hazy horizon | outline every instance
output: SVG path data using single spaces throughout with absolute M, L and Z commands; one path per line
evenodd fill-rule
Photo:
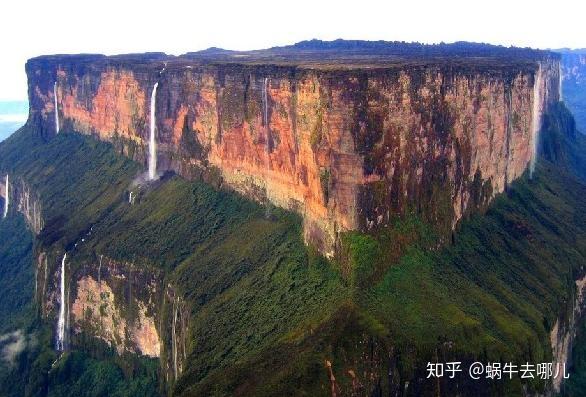
M 0 142 L 4 140 L 24 124 L 28 116 L 28 100 L 22 100 L 20 101 L 0 101 Z

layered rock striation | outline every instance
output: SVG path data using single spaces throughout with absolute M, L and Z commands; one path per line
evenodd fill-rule
M 303 215 L 305 240 L 328 256 L 335 255 L 339 233 L 350 230 L 373 231 L 408 211 L 417 211 L 441 230 L 449 232 L 466 213 L 482 207 L 527 169 L 534 155 L 541 112 L 559 99 L 559 56 L 546 52 L 501 49 L 481 54 L 451 53 L 449 57 L 419 53 L 405 57 L 389 53 L 378 56 L 349 53 L 342 57 L 296 48 L 292 50 L 244 53 L 208 52 L 171 57 L 160 54 L 108 57 L 93 55 L 39 57 L 27 62 L 30 105 L 29 123 L 48 139 L 56 133 L 56 111 L 61 130 L 91 134 L 117 145 L 129 156 L 147 165 L 150 123 L 150 98 L 154 85 L 158 83 L 155 106 L 158 171 L 172 170 L 188 178 L 202 177 L 215 180 L 255 200 L 268 202 Z

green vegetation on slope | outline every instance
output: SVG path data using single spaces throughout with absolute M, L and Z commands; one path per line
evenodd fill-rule
M 25 129 L 0 145 L 0 167 L 26 180 L 42 198 L 46 225 L 38 240 L 45 249 L 68 250 L 93 226 L 91 236 L 72 253 L 72 264 L 100 254 L 165 271 L 164 284 L 171 283 L 190 308 L 188 355 L 182 375 L 172 389 L 175 395 L 327 395 L 331 394 L 327 362 L 331 364 L 337 387 L 348 392 L 359 381 L 359 393 L 386 394 L 410 380 L 409 395 L 451 394 L 457 390 L 469 395 L 481 389 L 493 394 L 522 395 L 520 382 L 442 381 L 439 385 L 425 380 L 425 362 L 435 360 L 539 362 L 550 359 L 548 334 L 558 316 L 566 312 L 573 293 L 573 281 L 586 261 L 586 203 L 586 186 L 571 174 L 582 167 L 582 156 L 568 148 L 582 147 L 575 136 L 565 134 L 569 122 L 563 109 L 556 109 L 548 120 L 543 149 L 546 160 L 540 164 L 535 178 L 516 181 L 485 213 L 463 221 L 451 245 L 439 249 L 432 228 L 415 215 L 396 220 L 391 227 L 375 235 L 348 233 L 342 237 L 342 255 L 335 263 L 324 260 L 302 244 L 300 218 L 279 209 L 268 219 L 262 207 L 234 194 L 171 176 L 146 188 L 136 188 L 131 182 L 142 168 L 116 154 L 110 145 L 66 132 L 45 143 Z M 64 356 L 52 371 L 51 330 L 41 327 L 39 349 L 29 350 L 22 382 L 28 387 L 39 384 L 56 395 L 73 395 L 91 387 L 110 394 L 139 393 L 148 395 L 154 388 L 152 362 L 145 362 L 126 372 L 130 359 L 74 353 Z M 126 202 L 129 188 L 137 194 L 134 206 Z M 531 382 L 530 390 L 543 391 L 544 383 Z M 171 324 L 168 312 L 163 310 L 162 324 Z
M 6 332 L 11 331 L 24 325 L 27 318 L 33 310 L 32 304 L 34 291 L 34 272 L 32 264 L 32 252 L 33 238 L 32 234 L 27 228 L 23 216 L 15 214 L 0 220 L 0 290 L 3 294 L 0 300 L 0 335 Z M 0 199 L 0 209 L 5 204 Z
M 542 164 L 534 181 L 523 180 L 514 184 L 506 195 L 500 196 L 484 216 L 476 216 L 464 222 L 453 245 L 437 251 L 430 246 L 429 228 L 416 219 L 397 221 L 394 228 L 378 236 L 369 236 L 353 233 L 346 237 L 352 271 L 349 282 L 355 286 L 353 304 L 339 300 L 339 310 L 311 333 L 301 333 L 292 339 L 285 339 L 244 363 L 235 362 L 229 370 L 215 373 L 198 386 L 195 394 L 204 395 L 215 390 L 219 394 L 265 395 L 288 394 L 301 387 L 309 395 L 325 395 L 329 393 L 325 360 L 332 361 L 338 383 L 348 391 L 353 380 L 346 372 L 365 373 L 371 371 L 384 379 L 379 386 L 384 396 L 390 388 L 385 380 L 391 361 L 385 358 L 394 355 L 395 381 L 425 377 L 425 364 L 439 354 L 444 360 L 483 361 L 543 362 L 550 359 L 549 331 L 572 297 L 573 279 L 586 261 L 586 204 L 582 199 L 586 193 L 586 185 L 549 164 Z M 523 395 L 519 382 L 496 382 L 486 385 L 476 383 L 459 385 L 472 393 L 480 386 L 498 394 Z M 435 393 L 435 383 L 420 380 L 411 384 L 414 395 L 430 395 Z M 457 387 L 447 382 L 440 388 L 448 395 Z M 532 386 L 541 391 L 544 385 L 536 382 Z M 384 262 L 395 257 L 400 259 L 396 262 Z
M 33 301 L 34 287 L 34 281 L 32 261 L 32 247 L 33 241 L 31 232 L 27 228 L 23 217 L 19 213 L 0 220 L 0 290 L 2 294 L 0 301 L 0 360 L 0 395 L 22 395 L 22 389 L 18 387 L 6 388 L 12 382 L 12 373 L 22 354 L 22 351 L 30 341 L 34 341 L 36 336 L 29 334 L 28 325 L 34 317 Z M 0 209 L 5 204 L 0 199 Z M 13 393 L 7 393 L 12 389 Z
M 186 372 L 176 392 L 185 395 L 326 395 L 330 393 L 326 360 L 332 363 L 338 387 L 350 391 L 353 381 L 348 371 L 358 374 L 362 392 L 374 391 L 386 395 L 390 390 L 387 375 L 390 369 L 394 383 L 411 379 L 409 395 L 453 395 L 458 391 L 468 395 L 484 390 L 487 394 L 524 395 L 520 382 L 455 381 L 429 382 L 425 380 L 425 365 L 428 360 L 494 361 L 539 362 L 550 360 L 549 333 L 559 315 L 565 316 L 574 297 L 574 281 L 586 263 L 586 185 L 571 172 L 580 170 L 583 155 L 578 151 L 584 144 L 580 137 L 564 135 L 569 127 L 565 109 L 554 109 L 548 118 L 543 151 L 551 150 L 551 143 L 557 143 L 557 155 L 554 163 L 543 160 L 533 181 L 524 178 L 514 183 L 504 195 L 499 196 L 485 215 L 476 215 L 462 223 L 451 245 L 437 250 L 432 229 L 415 216 L 396 221 L 394 226 L 376 235 L 349 233 L 343 239 L 345 255 L 337 265 L 346 282 L 350 299 L 338 299 L 337 310 L 323 315 L 324 321 L 310 332 L 299 331 L 243 361 L 237 360 L 221 371 L 213 371 L 200 382 L 196 372 Z M 543 391 L 544 384 L 534 380 L 529 386 L 535 391 Z
M 58 356 L 53 350 L 53 340 L 51 326 L 38 322 L 33 305 L 33 295 L 35 291 L 32 252 L 33 239 L 22 215 L 13 211 L 9 217 L 0 220 L 0 288 L 2 295 L 0 302 L 0 352 L 0 396 L 30 396 L 156 396 L 158 391 L 158 364 L 154 361 L 140 360 L 135 364 L 133 374 L 124 374 L 128 369 L 127 363 L 111 354 L 98 361 L 80 353 L 72 353 L 64 357 L 54 365 Z
M 31 304 L 34 291 L 34 283 L 31 233 L 27 230 L 22 216 L 13 211 L 9 217 L 0 221 L 0 284 L 4 293 L 0 307 L 2 319 L 2 330 L 7 332 L 19 328 L 27 339 L 24 350 L 13 358 L 12 362 L 0 368 L 0 395 L 15 396 L 131 396 L 136 395 L 153 396 L 158 395 L 157 361 L 142 359 L 122 359 L 102 348 L 100 361 L 78 352 L 63 356 L 57 361 L 58 355 L 54 350 L 53 324 L 44 324 L 35 315 Z M 41 198 L 46 226 L 36 242 L 46 249 L 52 246 L 60 250 L 73 244 L 95 222 L 103 217 L 121 197 L 139 166 L 115 153 L 110 145 L 74 134 L 61 134 L 51 142 L 45 142 L 25 127 L 0 144 L 0 169 L 10 173 L 13 181 L 23 178 Z
M 23 178 L 40 197 L 46 226 L 39 239 L 46 245 L 58 243 L 65 247 L 72 245 L 94 223 L 110 211 L 112 206 L 125 199 L 123 193 L 139 169 L 138 165 L 114 152 L 111 145 L 76 134 L 61 133 L 46 143 L 26 126 L 0 145 L 0 169 L 14 175 L 12 179 Z
M 84 235 L 86 241 L 78 246 L 70 255 L 73 266 L 91 255 L 103 254 L 122 261 L 130 261 L 167 270 L 169 281 L 173 282 L 193 309 L 192 331 L 197 337 L 189 363 L 200 378 L 234 360 L 240 360 L 268 347 L 291 332 L 302 323 L 309 330 L 321 322 L 323 315 L 333 310 L 338 299 L 345 299 L 344 287 L 339 276 L 323 258 L 306 250 L 301 237 L 300 218 L 277 209 L 269 219 L 263 208 L 234 194 L 215 190 L 202 183 L 185 181 L 176 177 L 169 177 L 147 188 L 138 188 L 130 183 L 140 170 L 137 165 L 114 154 L 110 146 L 80 135 L 63 133 L 46 143 L 36 138 L 30 131 L 22 130 L 0 148 L 3 160 L 0 166 L 31 184 L 43 203 L 46 226 L 38 238 L 43 250 L 70 250 Z M 137 194 L 134 206 L 127 203 L 127 189 L 131 189 Z M 76 388 L 71 382 L 65 382 L 68 387 Z M 91 236 L 85 234 L 93 226 Z M 51 377 L 46 381 L 55 386 Z
M 55 368 L 51 371 L 49 380 L 50 388 L 49 396 L 107 396 L 126 397 L 139 396 L 144 397 L 157 395 L 157 386 L 158 364 L 155 360 L 148 362 L 130 377 L 125 375 L 122 369 L 114 359 L 108 359 L 96 360 L 81 352 L 73 351 L 60 360 Z

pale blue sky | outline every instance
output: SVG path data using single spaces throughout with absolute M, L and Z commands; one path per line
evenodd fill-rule
M 147 1 L 102 0 L 98 1 L 60 0 L 45 1 L 20 0 L 1 2 L 0 51 L 2 55 L 0 70 L 0 100 L 26 98 L 26 82 L 24 67 L 25 59 L 42 54 L 87 52 L 112 54 L 132 52 L 159 51 L 175 54 L 216 46 L 231 49 L 254 49 L 293 43 L 301 40 L 315 38 L 330 40 L 335 38 L 433 42 L 462 40 L 544 48 L 571 47 L 586 47 L 586 26 L 583 2 L 566 0 L 548 2 L 504 0 L 480 1 L 441 0 L 331 1 L 304 0 L 268 1 L 251 0 L 230 2 L 221 0 L 189 1 L 169 0 Z

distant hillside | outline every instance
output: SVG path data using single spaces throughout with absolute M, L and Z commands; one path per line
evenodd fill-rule
M 473 57 L 475 63 L 490 61 L 490 63 L 501 62 L 508 64 L 516 62 L 530 61 L 542 58 L 549 52 L 529 48 L 507 47 L 481 43 L 463 42 L 430 44 L 387 41 L 341 40 L 325 41 L 315 39 L 303 41 L 290 45 L 250 51 L 232 51 L 214 47 L 202 51 L 192 52 L 179 56 L 178 59 L 238 62 L 248 63 L 261 61 L 276 64 L 284 64 L 301 63 L 314 65 L 326 63 L 339 65 L 360 64 L 377 65 L 400 64 L 406 61 L 413 62 L 432 59 L 436 62 L 453 62 L 466 58 L 469 63 Z
M 577 127 L 580 132 L 586 133 L 586 49 L 561 49 L 556 51 L 562 54 L 562 66 L 563 82 L 562 86 L 563 94 L 563 98 L 566 105 L 572 112 L 576 120 Z

